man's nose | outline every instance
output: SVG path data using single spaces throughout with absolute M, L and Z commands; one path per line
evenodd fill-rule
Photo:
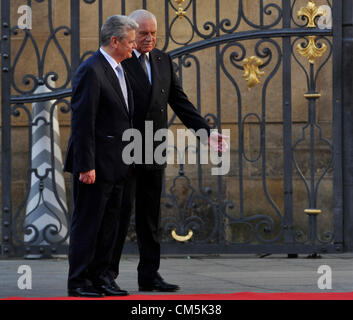
M 147 40 L 151 40 L 152 36 L 151 38 L 151 34 L 147 34 L 146 39 Z

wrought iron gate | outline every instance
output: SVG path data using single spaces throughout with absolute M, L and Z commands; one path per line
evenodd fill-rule
M 205 15 L 205 1 L 189 0 L 168 0 L 152 1 L 142 0 L 140 7 L 158 12 L 159 32 L 158 47 L 172 55 L 179 76 L 202 115 L 207 118 L 215 129 L 231 127 L 231 166 L 228 175 L 213 176 L 209 175 L 209 166 L 180 164 L 169 167 L 165 176 L 161 225 L 164 243 L 163 250 L 167 253 L 248 253 L 253 252 L 282 253 L 344 252 L 352 249 L 352 233 L 347 232 L 352 221 L 351 183 L 344 184 L 344 178 L 351 178 L 353 173 L 350 169 L 352 128 L 349 123 L 342 127 L 345 101 L 350 101 L 351 96 L 342 96 L 342 79 L 351 80 L 344 72 L 344 49 L 342 53 L 343 7 L 349 13 L 353 2 L 329 1 L 266 0 L 250 1 L 246 0 L 228 1 L 217 0 L 207 1 L 210 12 L 205 22 L 200 17 Z M 70 214 L 61 197 L 61 192 L 53 182 L 51 190 L 63 213 L 63 217 L 43 230 L 37 230 L 34 225 L 23 226 L 31 188 L 37 188 L 38 202 L 45 202 L 45 181 L 50 175 L 54 183 L 56 178 L 54 146 L 56 113 L 65 118 L 69 115 L 70 81 L 78 65 L 98 48 L 99 31 L 109 8 L 105 8 L 102 0 L 69 0 L 57 8 L 70 15 L 70 24 L 54 27 L 54 15 L 60 22 L 60 14 L 56 10 L 56 1 L 24 0 L 25 9 L 47 11 L 46 23 L 41 22 L 49 31 L 49 36 L 40 43 L 29 28 L 18 26 L 19 21 L 10 21 L 10 17 L 17 17 L 11 0 L 1 0 L 2 104 L 2 182 L 1 253 L 7 255 L 66 253 L 68 234 L 62 223 L 69 225 Z M 25 191 L 21 200 L 14 206 L 14 173 L 17 169 L 12 141 L 15 133 L 19 136 L 21 129 L 12 130 L 15 117 L 22 117 L 28 141 L 28 162 Z M 51 153 L 51 166 L 41 173 L 33 164 L 32 143 L 33 131 L 40 121 L 47 127 Z M 37 65 L 34 73 L 21 73 L 21 60 L 26 59 L 25 48 L 30 43 L 35 54 L 30 59 Z M 87 14 L 85 10 L 91 10 L 89 17 L 95 17 L 97 26 L 94 44 L 89 48 L 87 34 L 92 34 L 92 26 L 82 22 L 81 17 Z M 48 111 L 49 118 L 35 116 L 28 104 L 51 101 Z M 61 61 L 60 71 L 47 71 L 49 46 L 55 46 L 57 54 L 53 58 Z M 117 1 L 116 13 L 126 14 L 132 10 L 127 0 Z M 132 228 L 126 248 L 127 252 L 136 252 L 132 220 Z M 179 123 L 174 114 L 170 116 L 170 128 Z M 302 99 L 300 117 L 296 112 L 298 96 Z M 37 89 L 44 84 L 49 92 L 38 93 Z M 59 37 L 68 39 L 65 43 L 70 50 L 65 50 Z M 43 233 L 44 244 L 38 241 L 39 233 Z M 24 240 L 26 234 L 35 234 L 29 241 Z M 210 111 L 207 106 L 213 101 L 216 107 Z M 347 26 L 350 27 L 351 16 L 347 16 Z M 33 186 L 33 175 L 38 181 Z M 200 149 L 198 145 L 195 152 L 199 155 Z M 333 23 L 330 27 L 331 12 Z

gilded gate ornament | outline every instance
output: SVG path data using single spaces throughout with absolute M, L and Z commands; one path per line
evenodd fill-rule
M 186 11 L 183 10 L 183 8 L 179 7 L 178 11 L 176 11 L 176 15 L 180 18 L 178 19 L 182 19 L 186 14 Z
M 193 235 L 193 231 L 191 230 L 189 230 L 188 235 L 184 236 L 181 236 L 177 234 L 175 229 L 173 229 L 171 233 L 172 237 L 177 241 L 181 242 L 185 242 L 191 239 Z
M 309 40 L 309 41 L 306 47 L 304 47 L 301 43 L 297 45 L 297 49 L 300 54 L 308 59 L 311 64 L 314 64 L 315 60 L 323 55 L 327 49 L 326 43 L 325 45 L 323 42 L 319 48 L 315 42 L 316 36 L 308 36 Z
M 315 3 L 313 1 L 309 1 L 306 7 L 302 7 L 297 13 L 298 17 L 302 17 L 305 16 L 308 20 L 307 28 L 316 28 L 315 20 L 317 17 L 324 16 L 326 15 L 326 11 L 320 7 L 317 7 Z
M 247 85 L 249 89 L 260 83 L 259 77 L 264 75 L 266 73 L 264 72 L 259 70 L 259 66 L 263 65 L 263 61 L 259 58 L 255 56 L 250 57 L 243 60 L 244 74 L 244 78 L 246 79 Z
M 185 0 L 175 0 L 175 1 L 178 5 L 179 9 L 178 7 L 178 11 L 175 12 L 176 14 L 179 18 L 180 19 L 181 19 L 186 15 L 186 11 L 184 11 L 181 5 Z
M 322 210 L 320 209 L 305 209 L 304 212 L 309 215 L 317 215 L 322 213 Z

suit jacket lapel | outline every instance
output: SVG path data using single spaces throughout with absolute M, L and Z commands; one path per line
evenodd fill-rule
M 121 89 L 119 81 L 116 75 L 111 66 L 106 59 L 101 53 L 99 50 L 99 56 L 103 66 L 104 72 L 118 96 L 121 102 L 122 103 L 127 114 L 129 117 L 129 111 L 128 106 L 126 106 L 125 100 Z M 126 74 L 125 77 L 126 79 Z

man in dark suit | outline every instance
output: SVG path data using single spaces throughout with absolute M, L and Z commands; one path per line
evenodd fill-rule
M 135 31 L 138 25 L 132 20 L 124 16 L 116 15 L 107 19 L 101 30 L 101 46 L 99 50 L 79 67 L 73 80 L 71 105 L 72 111 L 71 132 L 64 170 L 73 173 L 73 184 L 74 206 L 70 234 L 69 259 L 68 294 L 74 296 L 99 297 L 105 295 L 128 295 L 126 291 L 121 289 L 109 275 L 107 270 L 111 262 L 114 244 L 116 240 L 121 214 L 121 202 L 125 191 L 129 193 L 130 176 L 133 169 L 124 163 L 122 159 L 122 151 L 124 147 L 122 136 L 124 131 L 132 127 L 133 99 L 131 88 L 121 63 L 125 59 L 130 58 L 135 47 Z
M 145 140 L 146 121 L 153 121 L 153 132 L 148 133 L 151 137 L 159 129 L 167 128 L 168 123 L 167 112 L 167 103 L 186 126 L 195 130 L 204 129 L 206 133 L 206 144 L 209 137 L 211 146 L 222 151 L 226 144 L 224 140 L 218 145 L 219 140 L 226 137 L 214 132 L 210 133 L 210 128 L 207 122 L 188 99 L 181 86 L 174 71 L 171 59 L 169 55 L 155 48 L 156 43 L 157 23 L 155 16 L 146 10 L 136 10 L 129 17 L 137 22 L 139 26 L 136 32 L 136 48 L 131 59 L 124 60 L 123 64 L 133 89 L 135 106 L 134 119 L 134 128 L 139 130 Z M 150 163 L 147 158 L 152 159 L 158 144 L 154 143 L 150 149 L 147 145 L 143 145 L 143 154 L 148 156 L 144 159 L 144 164 L 136 165 L 135 212 L 136 231 L 140 258 L 138 266 L 138 283 L 140 291 L 175 291 L 179 289 L 178 285 L 166 283 L 158 272 L 160 264 L 160 234 L 159 230 L 160 210 L 160 204 L 163 175 L 166 164 Z M 115 251 L 111 271 L 112 277 L 117 277 L 119 270 L 119 263 L 122 250 L 122 245 L 126 236 L 129 221 L 125 221 L 120 225 L 119 238 Z M 131 206 L 127 205 L 124 210 L 131 210 Z M 128 200 L 123 202 L 128 204 Z

